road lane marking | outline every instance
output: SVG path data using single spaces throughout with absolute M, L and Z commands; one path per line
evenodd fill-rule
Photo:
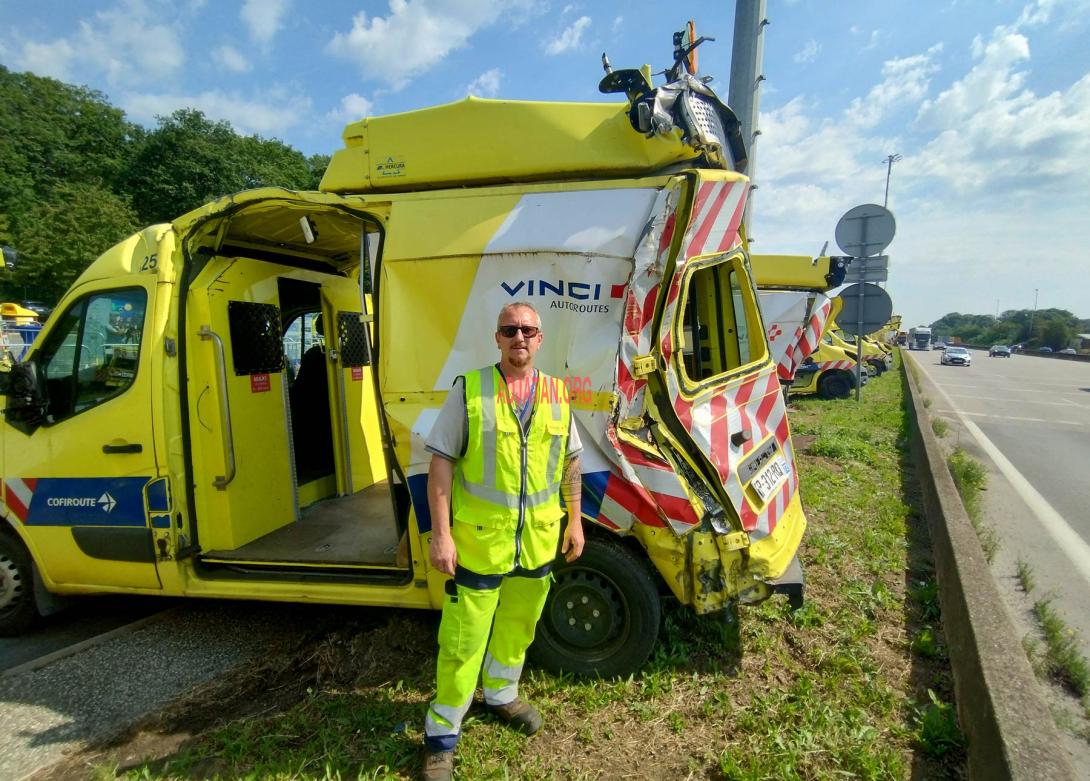
M 1090 585 L 1090 545 L 1079 536 L 1064 519 L 1030 483 L 967 415 L 958 410 L 944 390 L 936 384 L 936 388 L 954 410 L 954 413 L 1028 506 L 1031 512 L 1088 585 Z
M 936 410 L 936 413 L 956 416 L 960 414 L 965 415 L 1011 421 L 1027 422 L 1051 424 L 1061 424 L 1079 426 L 1085 426 L 1089 424 L 1078 421 L 1047 419 L 1003 415 L 990 413 L 962 411 L 952 409 L 948 410 Z
M 1001 402 L 1010 402 L 1014 400 L 1007 398 L 990 397 L 961 394 L 950 394 L 959 398 L 966 399 Z M 1016 401 L 1020 405 L 1030 404 L 1054 406 L 1070 406 L 1066 403 L 1062 402 L 1042 401 L 1020 399 Z

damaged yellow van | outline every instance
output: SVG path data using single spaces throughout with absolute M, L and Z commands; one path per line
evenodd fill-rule
M 457 374 L 495 360 L 492 330 L 502 304 L 530 300 L 541 314 L 545 339 L 536 364 L 567 382 L 584 447 L 583 504 L 589 541 L 581 560 L 558 564 L 533 655 L 548 668 L 606 675 L 631 672 L 645 661 L 655 641 L 664 594 L 705 613 L 764 599 L 777 590 L 801 600 L 802 578 L 795 555 L 805 527 L 790 433 L 748 263 L 742 216 L 749 188 L 737 119 L 706 85 L 687 71 L 681 56 L 664 85 L 653 87 L 648 69 L 609 72 L 601 88 L 627 93 L 624 105 L 476 100 L 351 123 L 317 193 L 264 188 L 233 195 L 122 241 L 93 263 L 67 292 L 28 355 L 4 376 L 5 421 L 1 428 L 3 522 L 0 526 L 0 633 L 17 633 L 56 596 L 107 592 L 431 608 L 441 605 L 445 575 L 429 567 L 426 436 Z

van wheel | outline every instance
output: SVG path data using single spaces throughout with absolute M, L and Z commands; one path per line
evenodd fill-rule
M 875 376 L 881 376 L 885 372 L 886 368 L 884 364 L 881 360 L 873 360 L 868 363 L 874 370 Z
M 618 543 L 588 538 L 580 558 L 570 564 L 559 559 L 554 571 L 554 582 L 537 627 L 536 639 L 529 650 L 530 658 L 538 665 L 551 671 L 603 677 L 625 676 L 637 672 L 647 659 L 656 641 L 661 617 L 661 601 L 656 584 L 644 563 Z
M 8 533 L 0 531 L 0 637 L 10 637 L 20 635 L 33 621 L 37 615 L 34 596 L 33 580 L 29 554 L 21 542 Z
M 819 391 L 820 396 L 827 399 L 842 398 L 847 398 L 851 392 L 851 385 L 847 379 L 840 373 L 824 376 L 820 382 Z

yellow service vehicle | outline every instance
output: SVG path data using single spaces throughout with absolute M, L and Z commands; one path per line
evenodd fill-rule
M 554 587 L 539 628 L 534 658 L 551 668 L 606 675 L 631 672 L 644 662 L 656 639 L 663 593 L 704 614 L 783 592 L 800 601 L 803 583 L 796 556 L 805 525 L 789 428 L 749 269 L 742 217 L 748 191 L 744 148 L 733 113 L 685 67 L 697 42 L 682 43 L 666 84 L 653 87 L 649 69 L 607 72 L 602 90 L 627 93 L 625 105 L 476 100 L 350 123 L 317 193 L 266 188 L 230 196 L 128 238 L 102 255 L 68 290 L 29 356 L 4 377 L 6 423 L 0 427 L 3 515 L 0 525 L 0 632 L 16 633 L 56 594 L 126 593 L 436 608 L 444 597 L 445 576 L 429 566 L 426 437 L 456 375 L 495 361 L 493 326 L 502 304 L 533 301 L 546 334 L 536 365 L 567 382 L 582 440 L 587 548 L 578 562 L 556 564 Z
M 847 267 L 846 258 L 825 256 L 815 258 L 791 255 L 752 255 L 751 262 L 769 339 L 780 380 L 791 394 L 817 394 L 825 398 L 846 398 L 855 386 L 855 350 L 832 344 L 827 332 L 842 304 L 837 297 L 832 299 L 823 294 L 842 284 Z M 864 371 L 861 382 L 866 383 L 868 375 Z
M 865 335 L 862 340 L 862 350 L 865 367 L 872 376 L 879 376 L 892 366 L 892 356 L 870 337 Z M 829 329 L 823 338 L 825 343 L 853 353 L 857 352 L 857 346 L 854 342 L 855 337 L 843 334 L 836 323 L 832 317 Z

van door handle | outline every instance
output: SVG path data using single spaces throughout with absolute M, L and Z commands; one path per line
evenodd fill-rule
M 226 490 L 227 486 L 232 482 L 236 474 L 236 469 L 230 406 L 227 389 L 228 380 L 226 366 L 225 350 L 222 338 L 207 325 L 202 325 L 197 332 L 201 340 L 212 340 L 216 349 L 215 354 L 219 381 L 218 398 L 223 430 L 222 434 L 226 471 L 225 475 L 214 477 L 213 486 L 219 490 Z
M 138 443 L 129 444 L 106 444 L 102 446 L 102 452 L 106 454 L 130 454 L 142 452 L 142 444 Z

